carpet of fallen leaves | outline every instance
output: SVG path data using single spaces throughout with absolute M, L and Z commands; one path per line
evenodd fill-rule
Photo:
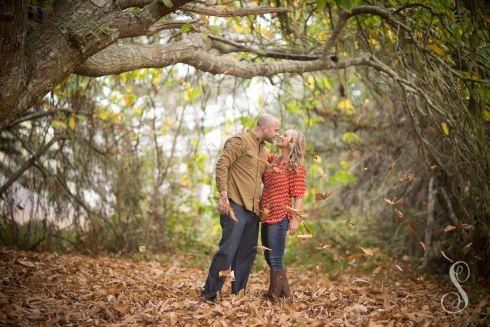
M 357 326 L 487 326 L 488 293 L 481 289 L 467 290 L 468 294 L 480 292 L 478 301 L 469 305 L 462 313 L 450 314 L 443 311 L 440 304 L 441 295 L 457 290 L 443 280 L 418 280 L 408 278 L 396 281 L 387 277 L 382 286 L 370 276 L 357 276 L 350 271 L 344 271 L 331 280 L 328 273 L 317 269 L 289 268 L 289 276 L 294 296 L 292 300 L 272 303 L 264 299 L 262 295 L 268 284 L 267 272 L 252 273 L 247 292 L 236 296 L 231 294 L 228 280 L 217 302 L 212 303 L 198 298 L 206 276 L 206 271 L 192 266 L 184 257 L 166 262 L 151 261 L 136 261 L 126 258 L 92 257 L 72 254 L 59 256 L 55 254 L 14 251 L 0 248 L 0 325 L 30 326 L 35 325 L 173 325 L 184 326 L 207 325 L 217 326 L 240 325 L 252 326 L 256 325 Z

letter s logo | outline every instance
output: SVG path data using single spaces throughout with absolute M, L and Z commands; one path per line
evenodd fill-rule
M 467 295 L 459 283 L 465 281 L 469 279 L 470 274 L 470 270 L 468 264 L 463 261 L 457 261 L 450 266 L 449 275 L 452 282 L 457 288 L 458 292 L 450 292 L 443 295 L 441 299 L 441 305 L 444 310 L 449 313 L 456 313 L 460 312 L 466 308 L 469 303 Z M 446 308 L 444 302 L 445 298 L 449 295 L 454 295 L 457 297 L 451 301 L 451 308 L 449 309 Z M 467 275 L 465 279 L 460 279 L 460 275 L 464 273 L 464 266 L 467 270 Z

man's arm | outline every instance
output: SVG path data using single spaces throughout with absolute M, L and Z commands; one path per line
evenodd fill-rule
M 229 170 L 230 166 L 235 162 L 242 152 L 243 142 L 240 138 L 236 137 L 232 137 L 226 141 L 223 151 L 219 157 L 216 166 L 216 182 L 218 191 L 220 195 L 218 207 L 220 213 L 225 214 L 229 214 L 229 206 L 227 184 L 228 186 Z

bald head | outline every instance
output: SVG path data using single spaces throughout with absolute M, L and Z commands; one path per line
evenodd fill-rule
M 279 132 L 280 126 L 280 122 L 278 118 L 270 114 L 265 114 L 258 118 L 257 125 L 255 130 L 261 139 L 272 143 L 277 136 Z
M 263 127 L 270 126 L 276 123 L 279 124 L 279 119 L 273 115 L 269 114 L 265 114 L 260 117 L 259 118 L 257 122 L 257 127 Z

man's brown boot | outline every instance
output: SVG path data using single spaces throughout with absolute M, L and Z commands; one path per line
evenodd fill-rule
M 285 268 L 284 270 L 280 271 L 279 271 L 281 278 L 281 291 L 280 296 L 284 298 L 289 298 L 291 297 L 289 284 L 288 281 L 287 276 L 287 272 Z
M 281 281 L 282 280 L 278 279 L 279 275 L 279 271 L 275 269 L 271 269 L 270 272 L 270 278 L 269 289 L 267 293 L 267 298 L 272 299 L 279 297 L 281 293 Z

